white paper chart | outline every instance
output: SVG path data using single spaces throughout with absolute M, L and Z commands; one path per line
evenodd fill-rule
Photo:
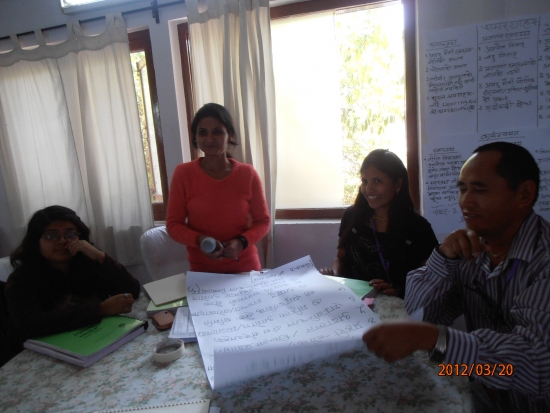
M 490 142 L 505 141 L 522 145 L 532 153 L 541 167 L 541 194 L 534 209 L 549 221 L 548 167 L 550 148 L 550 14 L 536 15 L 428 32 L 421 53 L 423 71 L 422 153 L 423 212 L 441 241 L 448 233 L 464 226 L 458 202 L 457 180 L 462 165 L 477 147 Z
M 361 337 L 368 328 L 379 322 L 379 318 L 346 286 L 320 274 L 308 256 L 270 271 L 248 275 L 236 275 L 187 272 L 187 298 L 208 378 L 213 388 L 220 388 L 236 382 L 274 372 L 320 358 L 364 347 Z

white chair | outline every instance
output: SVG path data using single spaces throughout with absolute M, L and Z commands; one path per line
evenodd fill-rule
M 171 276 L 180 273 L 189 271 L 189 263 L 187 259 L 187 251 L 185 246 L 171 239 L 168 234 L 165 226 L 153 228 L 145 232 L 141 237 L 141 250 L 144 261 L 148 271 L 153 281 Z
M 0 282 L 7 282 L 8 276 L 13 272 L 13 268 L 10 262 L 10 258 L 8 257 L 2 257 L 4 258 L 0 258 Z

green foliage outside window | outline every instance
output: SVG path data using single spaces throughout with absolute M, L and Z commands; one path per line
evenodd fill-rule
M 405 136 L 396 137 L 385 135 L 389 126 L 399 122 L 405 124 L 404 58 L 402 16 L 400 6 L 389 6 L 336 14 L 335 21 L 338 45 L 342 64 L 340 72 L 341 118 L 343 141 L 344 175 L 344 188 L 343 205 L 352 205 L 358 192 L 360 166 L 365 156 L 372 150 L 378 148 L 392 149 L 393 138 L 398 138 L 405 144 Z

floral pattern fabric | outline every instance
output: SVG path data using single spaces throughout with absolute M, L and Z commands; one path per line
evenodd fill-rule
M 163 366 L 153 361 L 151 357 L 155 344 L 167 338 L 168 332 L 160 332 L 150 323 L 149 330 L 91 366 L 84 369 L 26 349 L 0 369 L 0 412 L 90 412 L 166 405 L 201 399 L 212 399 L 212 405 L 220 407 L 222 413 L 325 412 L 469 412 L 473 410 L 467 377 L 446 377 L 437 375 L 441 368 L 429 361 L 424 351 L 394 363 L 386 363 L 365 349 L 318 361 L 216 391 L 210 389 L 197 343 L 186 343 L 184 355 L 172 363 Z M 401 299 L 379 295 L 375 300 L 373 310 L 383 319 L 408 318 Z M 146 319 L 147 298 L 142 293 L 130 316 Z

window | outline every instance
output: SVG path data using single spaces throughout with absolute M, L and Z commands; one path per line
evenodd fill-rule
M 129 33 L 130 48 L 139 113 L 145 159 L 154 218 L 155 221 L 165 221 L 168 186 L 164 153 L 160 124 L 155 75 L 152 59 L 151 43 L 148 30 Z
M 373 2 L 366 0 L 313 0 L 271 8 L 273 56 L 277 101 L 278 166 L 276 218 L 340 218 L 346 205 L 352 204 L 360 184 L 358 170 L 363 159 L 370 150 L 379 147 L 387 148 L 397 153 L 408 167 L 411 183 L 411 194 L 418 207 L 418 151 L 416 125 L 416 84 L 414 45 L 414 4 L 413 0 Z M 180 25 L 180 44 L 183 62 L 188 51 L 188 32 Z M 184 69 L 184 86 L 190 70 Z M 187 102 L 193 91 L 186 87 Z

